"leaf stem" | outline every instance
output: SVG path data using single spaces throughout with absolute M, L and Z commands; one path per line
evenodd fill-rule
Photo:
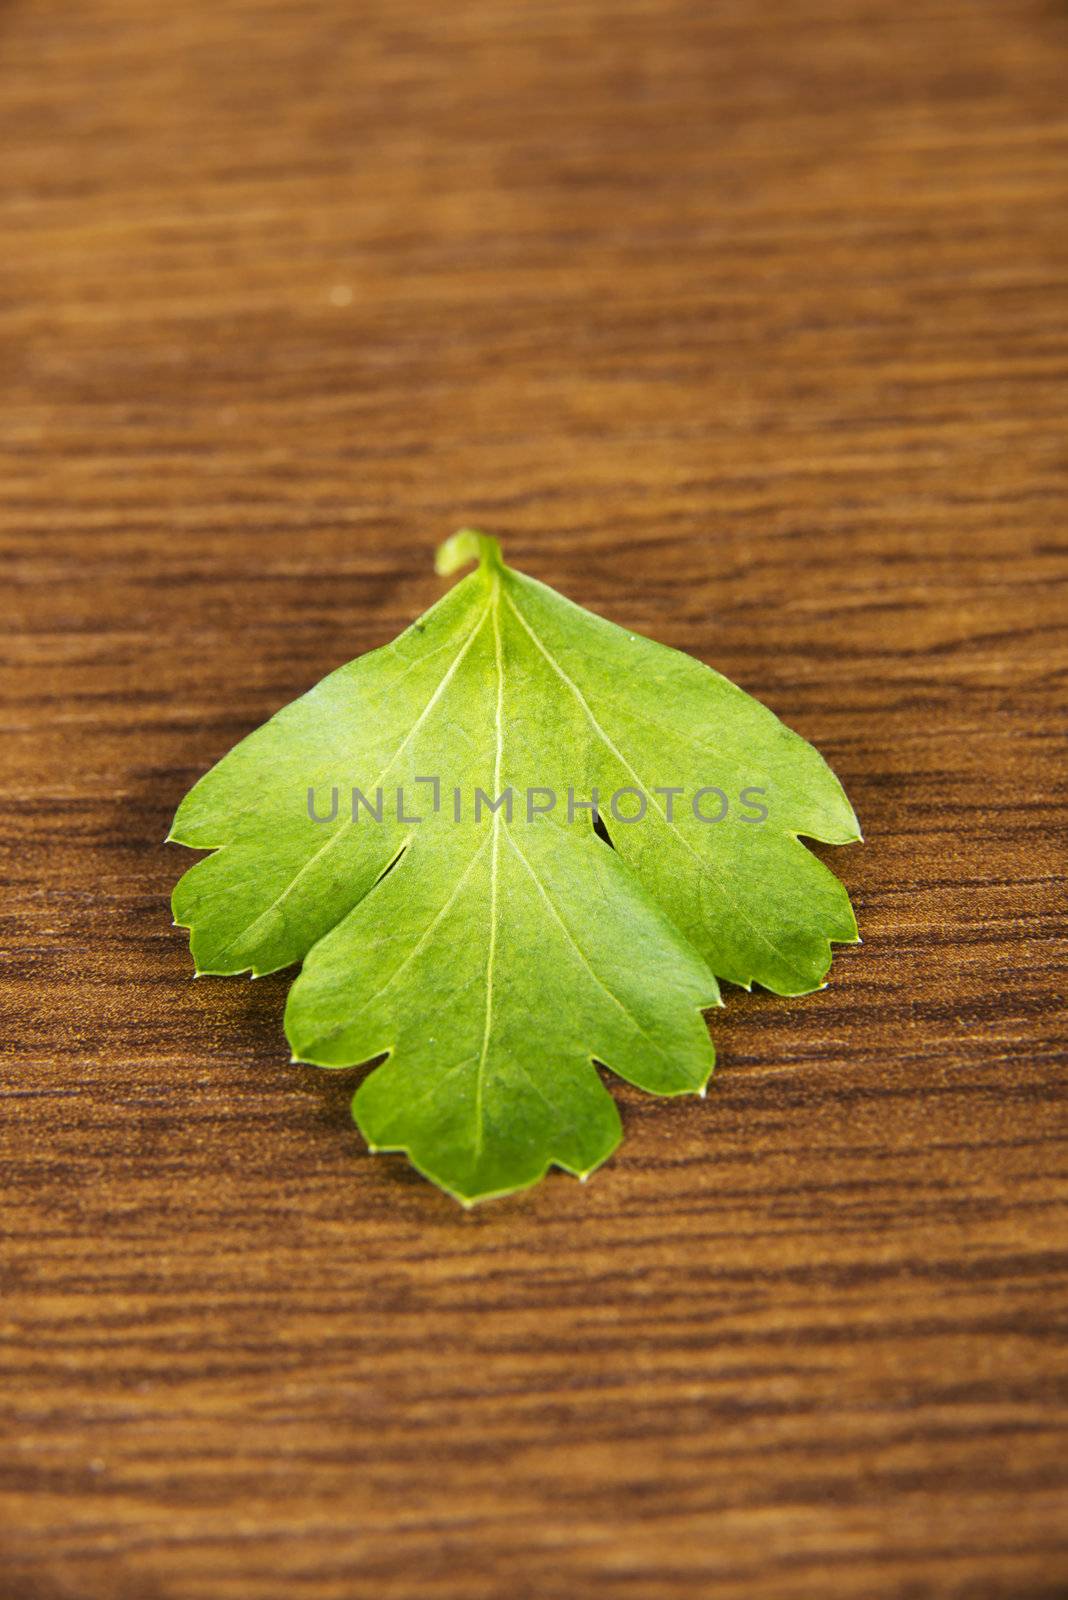
M 455 533 L 437 549 L 435 561 L 435 570 L 439 576 L 449 576 L 471 561 L 477 560 L 483 572 L 491 574 L 501 571 L 504 565 L 498 540 L 473 529 L 465 528 Z

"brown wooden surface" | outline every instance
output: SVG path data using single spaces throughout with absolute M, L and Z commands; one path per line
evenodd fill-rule
M 1068 1590 L 1062 1018 L 1056 945 L 1063 875 L 1068 252 L 1068 10 L 1054 0 L 762 0 L 184 0 L 7 0 L 0 13 L 0 499 L 4 584 L 2 1226 L 0 1533 L 3 1600 L 838 1600 L 1063 1596 Z M 434 541 L 468 520 L 501 534 L 514 561 L 589 606 L 717 664 L 819 744 L 846 781 L 869 842 L 832 858 L 854 894 L 866 944 L 839 954 L 828 991 L 796 1002 L 734 992 L 715 1024 L 721 1071 L 707 1102 L 660 1102 L 621 1088 L 626 1143 L 586 1188 L 558 1174 L 531 1194 L 466 1215 L 394 1158 L 369 1157 L 347 1116 L 352 1079 L 288 1065 L 280 1021 L 288 977 L 196 983 L 165 899 L 188 855 L 161 844 L 176 800 L 229 745 L 336 664 L 387 639 L 441 591 L 430 565 Z

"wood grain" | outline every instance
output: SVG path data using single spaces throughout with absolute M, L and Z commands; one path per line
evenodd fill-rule
M 1059 0 L 617 0 L 215 0 L 8 0 L 0 12 L 0 527 L 4 582 L 2 1217 L 0 1540 L 4 1600 L 803 1600 L 1035 1600 L 1068 1594 L 1063 922 L 1068 317 L 1068 12 Z M 369 1157 L 347 1117 L 353 1077 L 288 1066 L 280 1021 L 288 977 L 194 983 L 166 898 L 186 855 L 161 844 L 177 799 L 234 741 L 336 664 L 388 638 L 437 595 L 432 544 L 470 520 L 501 535 L 513 560 L 590 607 L 715 663 L 820 745 L 847 783 L 869 842 L 833 857 L 856 899 L 865 945 L 839 954 L 828 991 L 794 1002 L 734 992 L 714 1025 L 722 1066 L 707 1103 L 660 1102 L 620 1088 L 627 1140 L 586 1188 L 564 1177 L 466 1216 L 394 1158 Z

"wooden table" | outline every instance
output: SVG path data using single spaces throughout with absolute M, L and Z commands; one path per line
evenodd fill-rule
M 1036 1600 L 1068 1593 L 1064 1032 L 1057 941 L 1063 889 L 1068 243 L 1068 12 L 1053 0 L 616 0 L 184 0 L 9 0 L 0 15 L 0 522 L 4 582 L 2 1231 L 0 1544 L 3 1600 L 791 1600 Z M 866 847 L 828 853 L 853 892 L 866 943 L 838 954 L 829 990 L 795 1002 L 732 991 L 714 1026 L 722 1065 L 707 1102 L 660 1101 L 620 1088 L 626 1143 L 587 1187 L 555 1174 L 533 1193 L 465 1214 L 395 1158 L 369 1156 L 347 1115 L 354 1077 L 289 1066 L 280 1023 L 289 976 L 196 983 L 166 898 L 188 856 L 161 842 L 180 795 L 228 746 L 336 664 L 388 639 L 438 594 L 433 543 L 467 521 L 500 534 L 513 561 L 590 607 L 718 665 L 821 746 L 842 776 L 866 827 Z

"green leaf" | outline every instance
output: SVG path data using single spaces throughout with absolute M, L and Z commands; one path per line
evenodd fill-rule
M 419 1170 L 466 1204 L 531 1185 L 553 1164 L 585 1178 L 620 1142 L 620 1118 L 594 1063 L 655 1094 L 704 1093 L 715 1060 L 702 1010 L 721 1003 L 716 977 L 793 996 L 821 986 L 831 961 L 831 941 L 857 941 L 847 892 L 797 836 L 842 844 L 861 836 L 840 784 L 817 752 L 754 699 L 696 660 L 612 625 L 503 563 L 496 541 L 464 530 L 438 551 L 439 573 L 480 565 L 392 643 L 340 668 L 241 742 L 192 789 L 179 808 L 169 838 L 212 853 L 186 872 L 173 894 L 175 924 L 189 928 L 197 973 L 261 975 L 302 961 L 285 1013 L 294 1059 L 339 1069 L 386 1056 L 355 1093 L 353 1115 L 373 1150 L 404 1150 Z M 596 796 L 611 845 L 596 833 L 588 803 Z

